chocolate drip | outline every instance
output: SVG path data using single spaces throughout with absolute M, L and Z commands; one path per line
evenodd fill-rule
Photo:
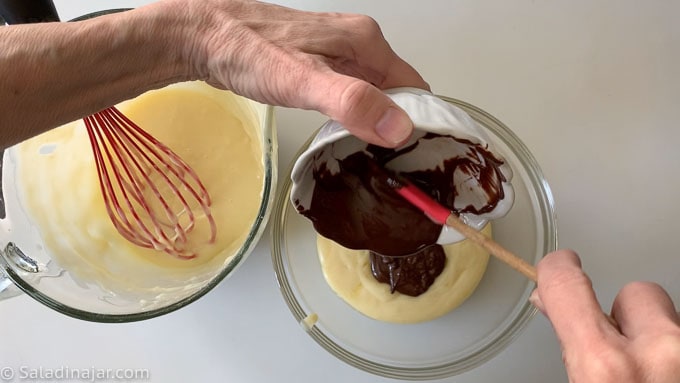
M 418 296 L 427 291 L 437 277 L 441 274 L 446 262 L 446 256 L 442 247 L 438 245 L 434 245 L 426 248 L 416 254 L 404 257 L 392 257 L 380 255 L 370 251 L 370 258 L 371 270 L 374 277 L 380 282 L 389 284 L 392 294 L 396 291 L 411 296 Z
M 504 164 L 486 149 L 469 141 L 450 138 L 469 145 L 467 157 L 457 157 L 444 160 L 442 170 L 429 170 L 400 173 L 407 178 L 416 186 L 427 193 L 436 200 L 458 214 L 465 213 L 470 213 L 478 215 L 493 211 L 501 200 L 505 197 L 502 184 L 506 179 L 499 167 Z M 456 200 L 466 187 L 475 187 L 484 191 L 486 196 L 483 206 L 477 207 L 470 203 L 463 207 L 455 207 Z M 472 186 L 463 184 L 455 185 L 453 175 L 457 170 L 465 175 Z
M 432 222 L 429 218 L 396 193 L 387 183 L 383 168 L 389 162 L 413 151 L 423 142 L 430 140 L 451 140 L 451 145 L 465 144 L 467 148 L 465 155 L 444 159 L 443 164 L 432 169 L 409 172 L 398 172 L 398 177 L 404 177 L 456 213 L 472 213 L 479 214 L 493 210 L 504 197 L 502 183 L 505 179 L 499 168 L 504 163 L 483 147 L 469 141 L 432 133 L 428 133 L 410 145 L 397 150 L 368 145 L 365 151 L 356 153 L 337 161 L 340 171 L 331 172 L 326 161 L 317 160 L 313 167 L 313 176 L 316 182 L 309 208 L 303 207 L 299 201 L 295 201 L 297 210 L 312 221 L 317 232 L 349 249 L 368 249 L 383 255 L 394 256 L 411 255 L 437 242 L 442 227 Z M 483 189 L 487 197 L 481 206 L 468 205 L 461 208 L 455 208 L 456 198 L 465 190 L 457 190 L 471 185 L 454 185 L 454 174 L 461 171 L 473 185 Z

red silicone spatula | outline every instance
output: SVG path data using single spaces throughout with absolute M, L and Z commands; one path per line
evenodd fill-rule
M 513 253 L 503 247 L 492 239 L 485 236 L 478 231 L 467 225 L 455 214 L 450 210 L 440 204 L 428 195 L 406 180 L 402 179 L 398 179 L 392 175 L 388 175 L 387 182 L 396 192 L 427 215 L 430 219 L 436 223 L 449 226 L 480 246 L 499 259 L 531 280 L 537 282 L 537 276 L 535 267 Z

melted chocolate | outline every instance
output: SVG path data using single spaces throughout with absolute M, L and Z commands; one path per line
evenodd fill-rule
M 504 163 L 486 149 L 469 141 L 446 137 L 468 145 L 468 157 L 457 157 L 443 160 L 443 169 L 408 172 L 410 173 L 400 173 L 407 178 L 416 186 L 427 193 L 441 204 L 448 207 L 457 214 L 466 213 L 472 213 L 478 215 L 491 212 L 504 197 L 502 183 L 507 180 L 499 168 Z M 461 208 L 454 207 L 456 200 L 460 195 L 464 188 L 473 186 L 484 191 L 486 195 L 485 203 L 479 207 L 469 204 Z M 453 173 L 459 171 L 468 176 L 473 185 L 453 185 Z
M 433 169 L 405 172 L 396 172 L 398 177 L 404 177 L 457 214 L 464 213 L 479 214 L 493 210 L 504 197 L 502 183 L 506 180 L 499 168 L 504 163 L 485 148 L 472 142 L 447 136 L 428 133 L 411 145 L 395 150 L 368 145 L 365 151 L 355 153 L 336 161 L 340 171 L 330 171 L 327 161 L 316 160 L 313 167 L 313 176 L 316 182 L 310 207 L 306 209 L 295 200 L 297 210 L 311 220 L 318 233 L 349 249 L 367 249 L 379 255 L 372 255 L 372 269 L 377 279 L 391 284 L 392 290 L 411 295 L 418 295 L 426 290 L 440 272 L 445 259 L 442 248 L 435 245 L 441 231 L 441 226 L 435 223 L 395 192 L 387 182 L 388 175 L 384 171 L 385 164 L 415 150 L 421 142 L 435 139 L 446 146 L 449 139 L 452 145 L 466 144 L 465 154 L 444 159 L 441 164 Z M 483 189 L 486 197 L 479 207 L 471 203 L 461 208 L 455 208 L 456 199 L 470 187 Z M 454 185 L 454 173 L 459 175 L 459 185 Z M 404 260 L 388 258 L 409 256 Z M 441 256 L 434 256 L 432 252 L 441 252 Z
M 416 254 L 404 257 L 393 257 L 380 255 L 370 251 L 370 256 L 371 270 L 374 277 L 380 282 L 389 284 L 392 294 L 396 291 L 411 296 L 418 296 L 427 291 L 434 282 L 435 278 L 441 274 L 446 262 L 446 256 L 442 247 L 438 245 L 434 245 L 426 248 Z
M 407 202 L 387 184 L 387 176 L 365 152 L 357 152 L 340 161 L 340 172 L 332 174 L 323 162 L 314 172 L 316 182 L 310 209 L 300 212 L 310 219 L 318 233 L 350 249 L 368 249 L 384 255 L 399 256 L 412 254 L 427 246 L 436 242 L 441 230 L 441 226 L 431 221 L 418 209 Z

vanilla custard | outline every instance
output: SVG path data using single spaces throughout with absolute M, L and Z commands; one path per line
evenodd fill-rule
M 124 239 L 114 227 L 105 209 L 92 152 L 84 124 L 80 120 L 50 131 L 26 141 L 14 148 L 17 156 L 17 179 L 20 200 L 26 212 L 37 228 L 51 257 L 79 283 L 93 283 L 115 294 L 131 294 L 139 298 L 179 289 L 190 290 L 203 285 L 224 267 L 243 244 L 257 216 L 262 196 L 264 180 L 263 152 L 260 122 L 246 100 L 228 92 L 215 89 L 202 82 L 180 84 L 149 92 L 118 106 L 121 111 L 138 125 L 169 147 L 193 168 L 205 186 L 211 198 L 211 210 L 216 223 L 217 234 L 215 242 L 194 244 L 197 256 L 191 260 L 180 259 L 160 251 L 138 247 Z
M 432 320 L 446 314 L 460 305 L 473 293 L 484 274 L 488 263 L 489 254 L 471 241 L 467 240 L 443 246 L 446 256 L 446 262 L 442 271 L 436 278 L 431 286 L 423 293 L 415 297 L 391 291 L 389 284 L 379 282 L 372 274 L 368 250 L 350 250 L 318 234 L 317 239 L 318 253 L 325 279 L 334 292 L 356 310 L 371 318 L 387 322 L 402 323 L 416 323 Z M 485 235 L 491 237 L 491 225 L 487 224 L 481 232 Z

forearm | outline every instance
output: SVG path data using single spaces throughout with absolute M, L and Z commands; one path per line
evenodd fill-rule
M 394 146 L 407 141 L 414 127 L 406 113 L 380 90 L 389 88 L 411 86 L 427 89 L 428 85 L 416 71 L 392 51 L 376 22 L 367 16 L 346 14 L 305 12 L 252 0 L 163 0 L 131 11 L 105 16 L 82 22 L 0 27 L 0 105 L 0 149 L 54 127 L 90 114 L 151 89 L 179 81 L 199 79 L 257 101 L 274 105 L 317 110 L 338 121 L 356 136 L 377 145 Z
M 2 78 L 0 85 L 0 147 L 6 147 L 47 130 L 95 112 L 148 90 L 191 78 L 188 59 L 178 40 L 182 34 L 179 14 L 168 10 L 158 11 L 162 4 L 153 4 L 133 11 L 105 16 L 81 22 L 20 25 L 0 28 L 0 71 Z

